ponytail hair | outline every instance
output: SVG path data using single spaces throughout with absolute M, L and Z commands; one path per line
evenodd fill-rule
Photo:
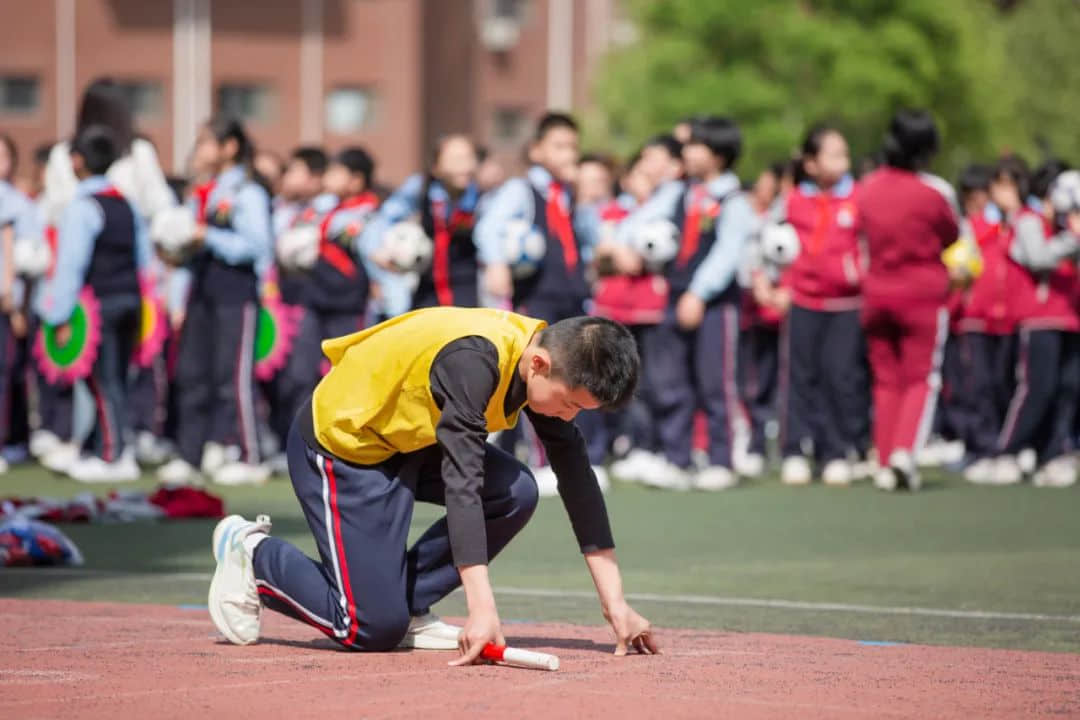
M 232 162 L 244 166 L 247 176 L 265 189 L 272 196 L 271 183 L 254 168 L 255 146 L 241 121 L 231 116 L 220 113 L 208 120 L 207 127 L 219 144 L 231 140 L 235 141 L 238 148 Z
M 932 116 L 926 110 L 911 110 L 906 109 L 895 112 L 885 137 L 883 146 L 886 162 L 890 166 L 914 172 L 925 169 L 939 149 L 940 139 L 938 129 Z

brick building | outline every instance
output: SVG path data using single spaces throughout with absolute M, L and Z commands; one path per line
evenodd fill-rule
M 182 172 L 199 123 L 220 106 L 243 115 L 259 144 L 283 152 L 301 142 L 325 143 L 331 150 L 354 141 L 368 146 L 377 155 L 382 180 L 395 183 L 420 166 L 435 138 L 450 131 L 467 131 L 498 154 L 515 160 L 533 117 L 547 108 L 586 108 L 591 70 L 623 25 L 617 21 L 617 0 L 40 0 L 0 0 L 0 131 L 12 134 L 25 156 L 37 144 L 68 136 L 73 129 L 81 90 L 94 78 L 107 75 L 128 85 L 140 130 L 156 143 L 165 169 Z

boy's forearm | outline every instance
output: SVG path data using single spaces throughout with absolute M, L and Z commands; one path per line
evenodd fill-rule
M 481 612 L 487 612 L 494 611 L 496 607 L 495 601 L 488 574 L 488 569 L 486 565 L 467 565 L 458 567 L 459 573 L 466 596 L 468 610 L 470 614 Z
M 14 259 L 14 230 L 13 226 L 9 225 L 3 228 L 2 233 L 2 242 L 3 282 L 2 292 L 9 300 L 14 290 L 14 280 L 15 276 Z
M 606 549 L 585 553 L 584 556 L 598 593 L 605 616 L 614 608 L 625 603 L 621 577 L 614 549 Z

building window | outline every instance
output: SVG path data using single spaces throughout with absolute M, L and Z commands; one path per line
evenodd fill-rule
M 335 89 L 327 95 L 325 105 L 326 126 L 329 131 L 340 134 L 350 134 L 370 129 L 375 122 L 377 101 L 375 93 L 369 88 L 350 87 Z
M 494 143 L 502 145 L 515 145 L 524 141 L 528 132 L 527 114 L 519 108 L 502 107 L 494 109 L 492 139 Z
M 479 35 L 482 45 L 490 51 L 500 53 L 513 49 L 518 43 L 525 17 L 525 8 L 526 4 L 524 0 L 485 0 L 477 5 L 479 9 Z
M 227 115 L 246 121 L 262 123 L 272 122 L 276 114 L 276 99 L 274 93 L 269 87 L 262 85 L 232 84 L 220 85 L 217 92 L 217 104 L 219 111 Z
M 37 77 L 12 75 L 10 76 L 0 76 L 0 112 L 7 114 L 27 114 L 35 112 L 38 108 L 40 103 L 39 83 Z
M 153 120 L 161 117 L 163 105 L 163 88 L 161 83 L 153 81 L 130 80 L 128 81 L 118 81 L 118 86 L 126 96 L 129 106 L 137 119 L 144 120 Z

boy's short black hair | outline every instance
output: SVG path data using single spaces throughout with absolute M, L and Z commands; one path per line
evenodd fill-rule
M 343 166 L 353 175 L 361 175 L 365 182 L 365 187 L 371 188 L 375 169 L 375 162 L 369 153 L 364 149 L 358 146 L 350 146 L 339 152 L 334 158 L 334 162 Z
M 1052 184 L 1060 174 L 1070 169 L 1068 164 L 1059 158 L 1049 158 L 1031 174 L 1031 194 L 1035 197 L 1043 200 L 1049 197 Z
M 1000 158 L 993 175 L 993 179 L 1006 178 L 1016 185 L 1021 203 L 1026 203 L 1030 190 L 1031 179 L 1029 165 L 1020 155 L 1010 154 Z
M 643 148 L 656 147 L 661 147 L 668 153 L 670 157 L 677 160 L 681 160 L 683 144 L 670 133 L 663 133 L 651 137 L 644 143 Z
M 635 341 L 629 330 L 619 323 L 604 318 L 583 316 L 560 321 L 544 329 L 539 336 L 539 345 L 551 354 L 553 374 L 574 389 L 584 387 L 605 409 L 619 409 L 629 402 L 636 388 L 640 367 L 640 362 Z
M 890 166 L 911 171 L 921 170 L 927 166 L 940 148 L 940 135 L 934 118 L 928 111 L 920 109 L 901 109 L 894 114 L 884 139 L 883 148 L 886 161 Z
M 291 160 L 302 162 L 312 174 L 321 175 L 325 172 L 328 165 L 328 158 L 326 152 L 321 148 L 313 146 L 303 146 L 294 150 L 291 156 Z
M 81 155 L 86 170 L 93 175 L 104 175 L 109 168 L 118 158 L 117 144 L 113 132 L 107 127 L 103 125 L 89 125 L 78 134 L 72 143 L 71 153 Z
M 566 128 L 578 134 L 579 128 L 575 120 L 569 114 L 557 112 L 547 112 L 538 121 L 534 138 L 535 142 L 541 142 L 551 130 L 559 128 Z
M 691 122 L 691 143 L 703 144 L 715 155 L 723 159 L 725 163 L 725 170 L 732 169 L 740 156 L 742 148 L 742 139 L 741 132 L 738 126 L 731 118 L 708 115 L 694 118 Z
M 965 167 L 961 172 L 957 180 L 957 191 L 962 201 L 975 192 L 988 190 L 994 174 L 993 169 L 987 165 L 979 163 L 974 163 Z

